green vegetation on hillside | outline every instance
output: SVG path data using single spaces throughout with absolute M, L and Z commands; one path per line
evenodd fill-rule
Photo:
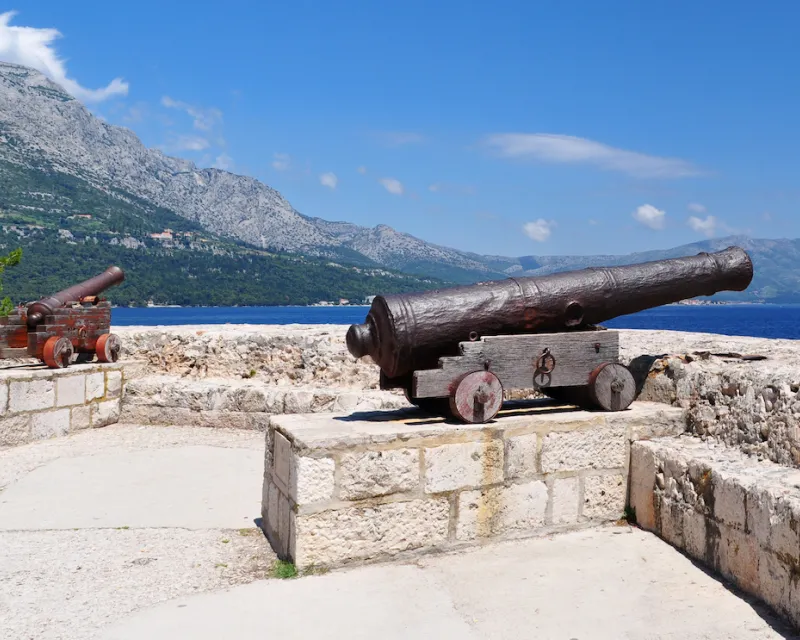
M 93 242 L 73 243 L 57 238 L 55 233 L 40 232 L 33 237 L 20 238 L 14 234 L 0 235 L 0 245 L 22 247 L 26 258 L 5 276 L 5 289 L 15 303 L 32 301 L 98 274 L 114 263 L 126 271 L 126 281 L 106 294 L 117 305 L 143 305 L 150 301 L 157 304 L 228 306 L 307 304 L 342 298 L 359 301 L 370 295 L 428 289 L 442 284 L 399 274 L 373 275 L 362 270 L 332 266 L 322 260 L 253 254 L 215 255 L 211 252 L 134 249 Z
M 55 171 L 43 163 L 30 168 L 0 160 L 0 248 L 7 252 L 22 247 L 26 259 L 6 275 L 6 291 L 15 303 L 34 300 L 91 277 L 115 263 L 126 271 L 126 281 L 107 295 L 114 303 L 122 305 L 167 304 L 223 306 L 306 304 L 343 298 L 359 301 L 370 295 L 420 290 L 442 285 L 439 281 L 386 271 L 365 258 L 338 261 L 349 265 L 331 263 L 330 258 L 279 255 L 211 234 L 193 222 L 119 190 L 103 190 L 78 177 Z M 164 241 L 150 237 L 171 229 L 173 240 Z

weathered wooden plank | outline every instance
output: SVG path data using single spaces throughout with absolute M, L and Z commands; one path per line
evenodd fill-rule
M 413 372 L 412 395 L 419 398 L 448 396 L 455 379 L 466 373 L 487 368 L 497 376 L 506 390 L 586 385 L 593 370 L 603 363 L 619 361 L 619 333 L 612 331 L 598 331 L 485 337 L 479 341 L 461 343 L 463 356 L 440 358 L 440 368 Z M 535 373 L 537 361 L 546 348 L 555 361 L 551 373 Z

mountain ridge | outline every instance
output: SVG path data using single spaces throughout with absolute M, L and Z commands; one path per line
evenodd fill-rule
M 388 269 L 454 283 L 464 283 L 513 276 L 539 275 L 589 266 L 611 266 L 717 250 L 734 243 L 752 251 L 756 270 L 754 285 L 739 299 L 758 300 L 800 297 L 800 240 L 763 240 L 740 237 L 704 240 L 665 250 L 643 251 L 625 255 L 561 256 L 532 255 L 513 257 L 483 255 L 434 244 L 382 224 L 369 228 L 344 221 L 331 221 L 298 212 L 278 191 L 256 179 L 215 168 L 200 168 L 188 160 L 169 156 L 157 149 L 148 149 L 130 129 L 106 123 L 93 115 L 77 100 L 38 71 L 0 61 L 0 160 L 36 172 L 71 176 L 115 201 L 141 202 L 143 229 L 153 211 L 169 212 L 221 238 L 268 251 L 311 256 L 339 263 Z

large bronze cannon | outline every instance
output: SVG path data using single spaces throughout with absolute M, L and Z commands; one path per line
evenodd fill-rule
M 534 388 L 554 396 L 579 398 L 581 394 L 556 391 L 589 391 L 585 404 L 608 410 L 623 410 L 634 400 L 635 384 L 629 371 L 619 363 L 619 335 L 613 331 L 597 331 L 601 322 L 650 308 L 723 291 L 744 291 L 753 279 L 753 264 L 744 249 L 732 247 L 720 252 L 617 267 L 591 268 L 539 277 L 514 278 L 415 294 L 376 296 L 364 323 L 351 326 L 347 334 L 347 347 L 354 357 L 370 356 L 381 369 L 381 388 L 404 388 L 409 399 L 420 406 L 435 406 L 429 399 L 448 398 L 451 411 L 465 421 L 481 422 L 492 418 L 502 406 L 502 390 Z
M 32 357 L 37 358 L 53 369 L 69 366 L 76 354 L 80 361 L 89 361 L 96 355 L 99 362 L 116 362 L 122 346 L 118 336 L 110 333 L 111 309 L 110 302 L 98 296 L 105 290 L 122 282 L 126 276 L 118 266 L 112 266 L 99 275 L 52 295 L 19 307 L 7 317 L 0 319 L 0 358 L 17 358 Z

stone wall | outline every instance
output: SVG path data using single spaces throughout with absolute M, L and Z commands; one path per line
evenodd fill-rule
M 622 342 L 623 360 L 637 370 L 644 383 L 640 399 L 669 403 L 687 410 L 687 430 L 703 439 L 725 443 L 759 459 L 766 459 L 796 468 L 800 463 L 800 342 L 789 340 L 773 340 L 663 331 L 624 331 Z M 762 356 L 764 360 L 747 360 L 739 356 Z
M 641 399 L 669 403 L 687 410 L 689 430 L 702 438 L 722 441 L 755 456 L 800 467 L 800 345 L 797 341 L 731 337 L 686 332 L 622 330 L 621 335 L 622 359 L 638 372 L 642 388 Z M 114 329 L 123 339 L 127 359 L 139 360 L 139 375 L 170 375 L 193 379 L 248 379 L 264 385 L 297 389 L 311 394 L 310 404 L 326 410 L 338 410 L 334 403 L 312 399 L 328 390 L 336 396 L 359 390 L 377 390 L 379 369 L 367 359 L 358 362 L 347 353 L 344 340 L 347 325 L 227 325 L 196 327 L 135 327 Z M 759 354 L 768 358 L 760 362 L 711 354 Z M 176 407 L 189 416 L 179 405 L 156 404 L 152 406 Z M 291 406 L 294 395 L 281 392 Z M 145 403 L 144 390 L 137 395 Z M 159 411 L 149 411 L 157 419 Z M 178 393 L 173 401 L 181 402 Z
M 123 365 L 118 364 L 92 364 L 74 365 L 66 369 L 52 370 L 39 365 L 0 368 L 0 447 L 24 444 L 35 440 L 64 435 L 91 427 L 99 427 L 116 422 L 119 418 L 124 386 Z
M 800 471 L 767 461 L 760 461 L 726 445 L 706 443 L 695 437 L 683 437 L 633 443 L 631 452 L 630 504 L 640 527 L 655 533 L 696 560 L 722 575 L 744 591 L 762 600 L 783 617 L 800 627 L 800 583 L 797 572 L 800 565 Z
M 685 428 L 682 410 L 654 403 L 637 403 L 627 412 L 602 414 L 556 409 L 546 402 L 527 407 L 503 410 L 497 420 L 485 425 L 453 425 L 412 410 L 387 413 L 292 415 L 272 417 L 267 434 L 262 510 L 264 528 L 276 552 L 301 567 L 340 565 L 478 544 L 485 541 L 545 534 L 620 519 L 624 513 L 630 440 L 680 432 Z

